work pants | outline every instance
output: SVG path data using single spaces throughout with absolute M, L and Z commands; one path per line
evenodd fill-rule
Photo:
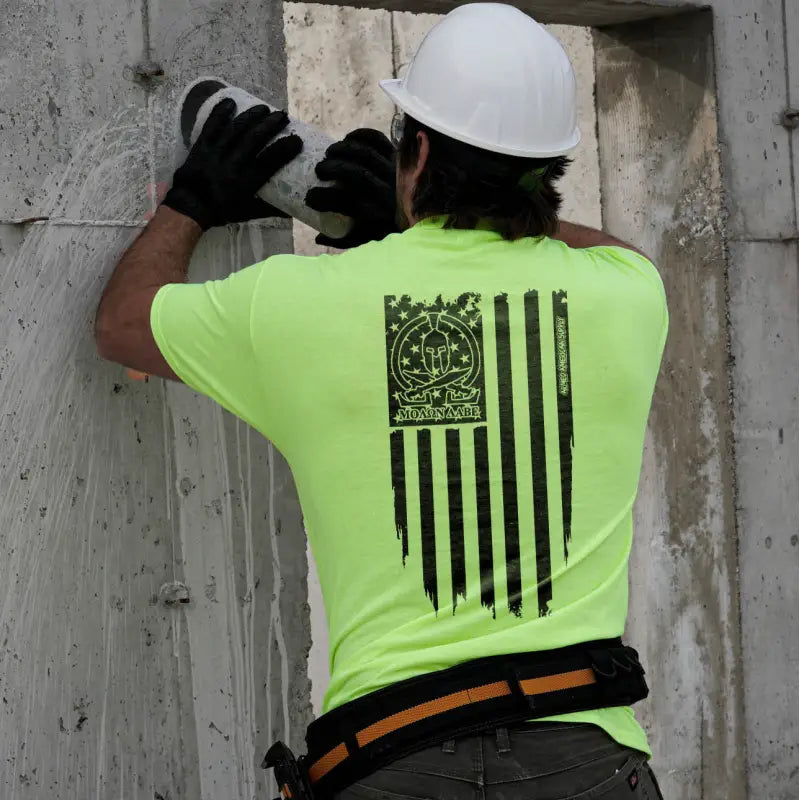
M 536 722 L 493 730 L 452 740 L 399 759 L 354 784 L 336 795 L 336 800 L 663 800 L 645 754 L 618 744 L 599 727 L 586 724 Z

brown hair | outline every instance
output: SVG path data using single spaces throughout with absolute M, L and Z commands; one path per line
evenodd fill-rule
M 402 138 L 398 147 L 398 158 L 401 169 L 413 168 L 419 156 L 417 132 L 425 131 L 430 143 L 429 157 L 415 189 L 413 200 L 413 212 L 416 217 L 446 216 L 445 228 L 474 229 L 482 220 L 508 240 L 554 234 L 557 230 L 562 197 L 554 185 L 564 174 L 570 160 L 563 156 L 546 159 L 530 159 L 495 153 L 460 142 L 435 131 L 406 115 Z

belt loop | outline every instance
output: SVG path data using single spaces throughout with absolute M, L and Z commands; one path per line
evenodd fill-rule
M 496 728 L 496 736 L 497 754 L 503 754 L 511 751 L 509 735 L 508 729 L 505 727 Z
M 456 746 L 455 739 L 447 739 L 442 744 L 442 752 L 449 754 L 454 754 L 456 751 Z
M 506 666 L 505 671 L 505 677 L 516 704 L 523 708 L 533 708 L 533 697 L 526 695 L 522 686 L 518 669 L 513 662 L 509 662 Z

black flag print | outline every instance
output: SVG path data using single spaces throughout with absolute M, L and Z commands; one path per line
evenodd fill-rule
M 553 303 L 553 317 L 557 382 L 557 396 L 562 508 L 563 515 L 564 555 L 568 560 L 568 545 L 571 539 L 572 511 L 572 451 L 574 444 L 572 398 L 571 400 L 571 374 L 567 299 L 565 291 L 552 293 Z
M 478 295 L 466 293 L 452 302 L 445 302 L 440 296 L 432 303 L 413 301 L 408 295 L 385 297 L 386 339 L 390 426 L 423 426 L 485 421 L 484 371 L 482 349 L 482 323 Z
M 506 587 L 508 613 L 520 617 L 527 611 L 522 600 L 532 594 L 533 612 L 541 617 L 550 613 L 553 596 L 550 511 L 559 504 L 562 510 L 564 555 L 567 559 L 572 529 L 572 484 L 574 433 L 568 309 L 566 291 L 552 292 L 552 323 L 545 303 L 543 310 L 536 289 L 514 296 L 499 293 L 491 301 L 496 366 L 486 375 L 483 345 L 484 334 L 480 295 L 466 292 L 454 300 L 418 301 L 407 295 L 385 297 L 385 308 L 390 460 L 396 534 L 400 541 L 403 565 L 411 554 L 420 563 L 420 586 L 436 611 L 451 598 L 453 614 L 459 601 L 466 601 L 469 579 L 482 604 L 496 618 L 497 587 Z M 520 501 L 532 498 L 533 530 L 520 530 Z M 559 461 L 560 495 L 553 498 L 547 460 Z M 496 532 L 504 546 L 504 563 L 495 557 L 498 551 L 493 526 L 494 513 L 502 515 L 504 530 Z M 444 588 L 439 574 L 442 556 L 448 546 L 451 583 Z M 557 435 L 558 456 L 547 454 L 547 431 Z M 476 553 L 468 552 L 465 525 L 467 517 L 473 530 Z M 473 468 L 465 472 L 462 452 L 466 446 L 472 451 Z M 491 405 L 487 406 L 485 383 L 497 387 Z M 556 398 L 557 416 L 544 410 L 553 406 L 544 397 Z M 529 458 L 522 473 L 518 458 L 526 450 Z M 527 417 L 520 436 L 515 420 Z M 519 481 L 527 483 L 521 493 Z

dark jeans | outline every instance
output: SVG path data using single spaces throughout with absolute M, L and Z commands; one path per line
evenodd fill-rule
M 594 800 L 663 800 L 648 764 L 646 754 L 619 745 L 600 728 L 592 725 L 560 723 L 529 723 L 509 729 L 503 728 L 450 741 L 397 760 L 339 793 L 335 800 Z

